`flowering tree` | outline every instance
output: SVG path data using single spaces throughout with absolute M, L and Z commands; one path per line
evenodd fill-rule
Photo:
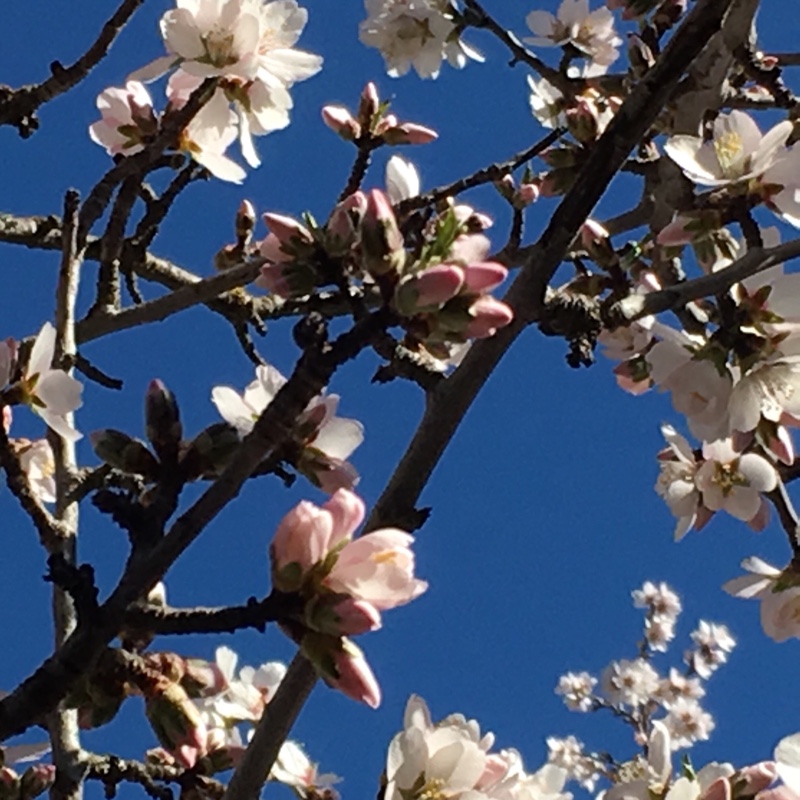
M 88 135 L 109 160 L 82 193 L 63 184 L 60 215 L 0 214 L 0 242 L 56 253 L 55 309 L 36 307 L 37 324 L 0 342 L 0 464 L 20 526 L 35 531 L 51 591 L 55 644 L 0 701 L 0 739 L 44 727 L 50 742 L 6 745 L 0 767 L 0 794 L 10 800 L 79 797 L 88 781 L 100 781 L 109 797 L 128 781 L 157 798 L 181 795 L 246 800 L 273 780 L 304 798 L 333 798 L 337 776 L 323 773 L 289 731 L 317 681 L 374 709 L 382 703 L 382 687 L 356 639 L 383 626 L 383 613 L 418 599 L 438 579 L 432 568 L 415 569 L 415 536 L 430 523 L 419 498 L 457 429 L 502 357 L 529 327 L 560 340 L 570 367 L 590 366 L 598 343 L 622 392 L 668 392 L 676 418 L 664 426 L 656 490 L 676 519 L 677 540 L 725 515 L 753 530 L 777 532 L 790 547 L 779 568 L 752 554 L 722 588 L 733 597 L 759 600 L 762 631 L 776 643 L 800 637 L 800 524 L 786 487 L 798 473 L 791 429 L 800 425 L 797 276 L 782 267 L 800 254 L 800 239 L 778 242 L 800 224 L 794 96 L 786 74 L 800 59 L 757 40 L 755 0 L 608 0 L 605 8 L 568 0 L 517 18 L 471 0 L 367 0 L 360 25 L 345 35 L 377 51 L 387 75 L 435 79 L 451 68 L 475 70 L 496 52 L 526 79 L 532 132 L 523 149 L 475 169 L 451 164 L 457 177 L 431 190 L 397 147 L 432 147 L 441 133 L 426 121 L 394 114 L 382 76 L 364 75 L 357 96 L 319 108 L 327 137 L 350 148 L 350 165 L 338 194 L 308 201 L 307 210 L 287 215 L 273 186 L 267 200 L 244 188 L 225 212 L 232 239 L 214 243 L 193 231 L 213 269 L 192 271 L 155 254 L 200 182 L 240 185 L 262 162 L 254 140 L 294 125 L 296 87 L 323 71 L 325 55 L 303 49 L 308 12 L 293 0 L 179 0 L 157 17 L 162 54 L 126 64 L 122 79 L 99 91 Z M 618 798 L 793 800 L 800 792 L 800 733 L 765 743 L 756 763 L 694 765 L 687 751 L 714 731 L 704 686 L 737 644 L 728 626 L 700 619 L 682 657 L 664 666 L 683 604 L 668 584 L 647 580 L 632 593 L 645 627 L 631 658 L 614 659 L 599 673 L 565 672 L 556 691 L 574 712 L 609 711 L 631 731 L 634 751 L 550 736 L 546 763 L 527 768 L 521 754 L 458 713 L 440 719 L 413 693 L 375 783 L 386 800 L 562 800 L 574 789 Z M 178 560 L 237 505 L 250 486 L 285 487 L 270 503 L 281 509 L 268 548 L 263 593 L 217 607 L 167 603 Z M 252 376 L 235 380 L 209 357 L 206 376 L 186 380 L 186 393 L 203 386 L 212 399 L 197 427 L 170 375 L 153 376 L 144 392 L 144 437 L 109 394 L 130 395 L 125 361 L 101 347 L 186 312 L 202 323 L 220 317 Z M 379 361 L 373 379 L 385 394 L 406 383 L 425 398 L 423 417 L 370 511 L 359 492 L 359 446 L 370 441 L 362 420 L 338 415 L 364 386 L 338 376 L 368 359 Z M 51 123 L 49 104 L 95 80 L 114 41 L 123 42 L 144 0 L 123 0 L 84 55 L 39 83 L 0 88 L 0 123 L 35 141 Z M 201 659 L 183 642 L 270 626 L 293 646 L 294 660 L 238 668 L 238 654 L 227 644 Z M 148 723 L 149 750 L 106 754 L 86 743 L 133 712 Z M 78 556 L 78 533 L 123 531 L 124 560 L 115 578 L 101 561 Z M 293 364 L 284 377 L 252 337 L 278 319 L 290 319 Z M 152 336 L 146 354 L 151 375 L 172 343 Z M 617 197 L 614 215 L 603 214 L 603 198 Z M 373 157 L 392 153 L 377 175 Z M 249 514 L 237 524 L 264 527 Z

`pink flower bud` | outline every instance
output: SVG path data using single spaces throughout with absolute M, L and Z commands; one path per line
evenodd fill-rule
M 400 145 L 409 144 L 414 145 L 430 143 L 438 138 L 438 133 L 431 129 L 415 123 L 403 123 L 385 131 L 382 135 L 383 140 L 390 145 Z
M 338 678 L 332 681 L 332 685 L 354 700 L 365 703 L 373 709 L 379 707 L 381 700 L 381 692 L 380 687 L 361 650 L 347 640 L 342 640 L 342 649 L 337 651 L 334 655 Z
M 287 592 L 296 591 L 300 586 L 306 573 L 316 564 L 324 559 L 329 550 L 330 541 L 333 533 L 333 519 L 331 514 L 326 512 L 309 502 L 303 501 L 290 511 L 280 522 L 270 547 L 270 556 L 272 564 L 273 583 L 278 590 Z
M 191 701 L 183 688 L 178 684 L 169 682 L 157 688 L 146 700 L 146 715 L 161 744 L 184 766 L 190 768 L 194 766 L 198 757 L 204 753 L 207 739 L 207 729 L 196 707 Z
M 377 88 L 374 82 L 368 82 L 362 91 L 358 111 L 358 118 L 362 126 L 367 127 L 369 126 L 374 116 L 378 113 L 381 103 Z
M 244 244 L 248 242 L 255 227 L 256 219 L 256 214 L 254 206 L 249 200 L 245 199 L 241 203 L 236 215 L 235 228 L 237 239 Z
M 732 794 L 730 782 L 726 777 L 719 777 L 707 786 L 700 796 L 699 800 L 732 800 Z
M 287 266 L 284 264 L 277 264 L 262 265 L 260 273 L 254 282 L 256 286 L 270 292 L 278 297 L 289 298 L 292 294 L 292 290 L 286 274 Z
M 478 262 L 465 266 L 465 281 L 462 292 L 478 294 L 490 291 L 499 285 L 506 279 L 508 272 L 507 268 L 497 262 Z
M 656 240 L 659 245 L 672 247 L 685 245 L 691 243 L 697 232 L 689 230 L 688 225 L 692 221 L 685 217 L 678 216 L 658 233 Z
M 204 659 L 194 658 L 186 658 L 184 662 L 184 673 L 180 683 L 190 697 L 212 697 L 226 690 L 229 685 L 227 679 L 216 662 L 210 662 Z
M 259 243 L 259 251 L 262 256 L 274 264 L 278 264 L 288 262 L 292 260 L 292 256 L 283 250 L 281 241 L 274 233 L 270 233 Z
M 458 294 L 464 283 L 464 270 L 460 267 L 448 264 L 441 264 L 426 270 L 400 285 L 395 294 L 395 302 L 400 312 L 411 315 L 427 308 L 439 307 Z
M 20 783 L 20 796 L 26 800 L 30 800 L 47 791 L 54 785 L 56 774 L 56 767 L 52 764 L 37 764 L 31 766 L 23 773 Z
M 383 275 L 393 271 L 400 271 L 405 261 L 404 240 L 397 223 L 393 209 L 386 195 L 379 190 L 374 189 L 367 193 L 367 202 L 364 216 L 361 225 L 361 245 L 364 269 L 375 275 Z
M 540 188 L 538 183 L 522 183 L 514 197 L 514 205 L 518 208 L 523 208 L 531 204 L 537 200 L 540 194 Z
M 271 213 L 264 213 L 263 219 L 270 231 L 278 238 L 281 243 L 288 243 L 297 240 L 308 243 L 313 242 L 313 237 L 310 231 L 306 227 L 296 220 L 288 216 Z
M 465 336 L 472 338 L 486 338 L 495 334 L 497 329 L 506 326 L 513 320 L 513 311 L 508 305 L 488 295 L 482 295 L 470 306 L 470 314 L 472 318 L 465 330 Z
M 313 598 L 305 607 L 305 621 L 308 627 L 319 632 L 335 636 L 350 635 L 358 635 L 380 629 L 381 625 L 381 616 L 379 611 L 369 602 L 351 597 L 333 595 Z
M 735 786 L 736 794 L 755 795 L 769 787 L 778 777 L 777 767 L 775 761 L 764 761 L 741 769 L 736 776 Z
M 363 191 L 359 190 L 349 196 L 335 207 L 326 226 L 326 250 L 332 255 L 343 255 L 348 252 L 354 241 L 356 232 L 366 209 L 367 199 Z
M 357 470 L 349 462 L 327 456 L 318 460 L 311 467 L 312 477 L 322 491 L 328 494 L 333 494 L 340 489 L 351 490 L 359 483 L 360 476 Z
M 349 142 L 359 138 L 361 134 L 361 126 L 348 109 L 342 106 L 336 105 L 327 105 L 322 108 L 321 114 L 325 124 L 342 138 Z

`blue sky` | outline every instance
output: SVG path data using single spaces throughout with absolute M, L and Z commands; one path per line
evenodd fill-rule
M 559 675 L 568 669 L 598 672 L 613 658 L 633 657 L 642 624 L 629 593 L 646 579 L 667 580 L 681 595 L 685 608 L 670 664 L 676 664 L 698 618 L 727 623 L 739 643 L 728 664 L 711 680 L 706 704 L 718 723 L 713 739 L 692 751 L 696 764 L 720 758 L 740 764 L 768 756 L 780 736 L 800 730 L 800 697 L 793 688 L 798 643 L 775 645 L 761 634 L 757 606 L 725 596 L 719 586 L 737 573 L 740 559 L 753 553 L 782 566 L 790 553 L 776 521 L 760 536 L 723 516 L 677 545 L 672 542 L 673 518 L 654 492 L 660 421 L 676 421 L 665 396 L 630 397 L 617 389 L 607 361 L 576 372 L 565 365 L 566 344 L 530 329 L 517 342 L 468 414 L 421 500 L 434 511 L 417 538 L 418 571 L 432 586 L 416 603 L 387 615 L 384 629 L 360 641 L 384 689 L 383 706 L 372 712 L 318 685 L 294 732 L 326 770 L 345 776 L 344 797 L 374 796 L 390 736 L 399 728 L 406 699 L 413 691 L 428 699 L 435 717 L 459 710 L 497 733 L 499 745 L 518 747 L 532 770 L 545 760 L 544 736 L 577 733 L 591 749 L 632 752 L 629 733 L 611 720 L 569 714 L 552 691 Z M 293 125 L 256 142 L 264 163 L 240 188 L 213 180 L 192 186 L 178 203 L 152 250 L 202 275 L 210 274 L 213 252 L 230 240 L 235 209 L 246 196 L 259 210 L 297 215 L 305 209 L 324 219 L 347 177 L 353 152 L 320 122 L 320 105 L 334 101 L 354 107 L 363 84 L 372 78 L 401 119 L 415 120 L 441 132 L 436 144 L 402 151 L 418 165 L 427 189 L 528 147 L 544 133 L 528 112 L 524 68 L 508 68 L 506 53 L 487 36 L 472 30 L 467 36 L 488 58 L 459 72 L 445 67 L 438 81 L 387 78 L 379 55 L 357 42 L 361 3 L 310 0 L 310 21 L 300 46 L 326 58 L 322 73 L 294 88 Z M 84 352 L 95 364 L 126 382 L 122 393 L 87 385 L 78 424 L 84 432 L 108 426 L 142 435 L 142 396 L 150 378 L 161 377 L 177 394 L 187 432 L 218 420 L 209 395 L 215 384 L 243 388 L 254 376 L 227 325 L 205 309 L 193 309 L 164 323 L 91 343 Z M 65 188 L 87 191 L 111 163 L 87 135 L 97 93 L 162 52 L 156 21 L 171 3 L 148 0 L 100 68 L 76 90 L 41 109 L 41 130 L 24 142 L 9 128 L 0 128 L 0 210 L 18 214 L 59 213 Z M 266 548 L 278 519 L 299 499 L 325 499 L 301 478 L 291 490 L 264 478 L 252 482 L 178 563 L 168 581 L 169 601 L 178 606 L 236 603 L 269 590 Z M 41 580 L 45 560 L 30 526 L 6 491 L 0 493 L 4 548 L 0 600 L 6 619 L 2 688 L 12 688 L 50 651 L 49 589 Z M 369 504 L 377 498 L 419 420 L 423 401 L 414 386 L 369 384 L 377 359 L 367 352 L 337 375 L 331 389 L 342 396 L 340 413 L 363 421 L 367 439 L 352 459 L 363 477 L 358 490 Z M 0 81 L 14 85 L 41 79 L 54 57 L 70 63 L 108 15 L 108 2 L 84 0 L 79 14 L 73 5 L 32 0 L 3 9 L 10 43 L 0 51 Z M 0 337 L 31 335 L 51 316 L 58 257 L 3 245 Z M 82 513 L 80 557 L 95 564 L 101 589 L 112 589 L 125 557 L 124 536 L 88 506 Z M 264 634 L 164 639 L 162 648 L 211 657 L 217 644 L 229 644 L 250 664 L 291 656 L 292 648 L 275 629 Z M 138 758 L 154 742 L 133 699 L 111 726 L 85 736 L 87 747 Z M 773 0 L 763 2 L 761 40 L 765 49 L 788 50 L 799 12 Z M 297 355 L 287 323 L 274 323 L 257 346 L 266 359 L 288 373 Z M 524 16 L 532 7 L 555 9 L 556 2 L 488 4 L 504 22 L 524 36 Z M 491 188 L 469 196 L 474 205 L 497 215 L 495 243 L 503 241 L 507 219 Z M 530 212 L 525 240 L 533 240 L 556 205 L 543 200 Z M 603 198 L 599 218 L 625 209 L 629 184 Z M 80 308 L 88 309 L 96 265 L 86 264 Z M 387 153 L 380 153 L 365 185 L 381 186 Z M 14 432 L 42 435 L 37 422 L 18 413 Z M 85 440 L 78 448 L 83 464 L 96 462 Z M 161 291 L 144 285 L 148 298 Z

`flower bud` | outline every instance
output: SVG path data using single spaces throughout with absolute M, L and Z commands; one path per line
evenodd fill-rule
M 366 129 L 370 129 L 375 117 L 378 113 L 380 109 L 381 103 L 376 85 L 372 82 L 368 82 L 362 91 L 358 109 L 358 119 L 361 125 Z
M 146 435 L 162 462 L 170 463 L 177 458 L 179 446 L 183 434 L 178 405 L 173 395 L 167 388 L 162 381 L 155 379 L 150 382 L 145 399 L 145 427 Z
M 331 532 L 331 516 L 313 504 L 303 501 L 288 512 L 280 522 L 270 547 L 273 585 L 278 591 L 293 592 L 299 589 L 307 572 L 326 556 Z
M 327 105 L 322 108 L 321 114 L 325 124 L 342 138 L 347 141 L 353 141 L 357 139 L 361 136 L 361 126 L 348 109 L 342 106 L 336 105 Z
M 345 595 L 316 596 L 307 603 L 304 612 L 305 622 L 310 629 L 335 636 L 350 635 L 358 635 L 376 630 L 381 627 L 381 614 L 371 603 Z
M 29 800 L 38 796 L 51 788 L 55 782 L 56 772 L 56 767 L 52 764 L 37 764 L 29 767 L 23 774 L 20 781 L 20 798 L 23 800 Z
M 178 683 L 167 682 L 146 698 L 146 715 L 160 743 L 184 766 L 188 768 L 193 767 L 199 755 L 204 754 L 207 737 L 207 730 L 198 710 L 185 691 Z
M 395 305 L 400 313 L 409 316 L 413 315 L 427 309 L 434 309 L 441 306 L 453 297 L 458 294 L 464 283 L 464 276 L 465 270 L 458 266 L 447 264 L 441 264 L 423 271 L 400 284 L 395 291 Z
M 20 800 L 20 779 L 16 772 L 10 767 L 4 766 L 0 768 L 0 800 Z
M 252 237 L 256 222 L 256 215 L 254 206 L 249 200 L 244 199 L 241 203 L 236 215 L 235 224 L 235 229 L 237 241 L 237 245 L 241 250 L 248 245 Z
M 409 144 L 413 145 L 430 143 L 438 138 L 438 132 L 424 126 L 409 122 L 400 124 L 388 129 L 382 133 L 383 140 L 389 145 L 402 145 Z
M 513 310 L 506 304 L 488 295 L 482 295 L 470 306 L 470 314 L 472 318 L 465 330 L 466 336 L 470 338 L 487 338 L 494 335 L 497 329 L 508 325 L 513 319 Z
M 104 429 L 90 433 L 89 437 L 95 453 L 101 460 L 124 473 L 142 475 L 147 481 L 152 481 L 157 478 L 159 471 L 159 463 L 142 442 L 120 431 L 112 429 Z
M 497 262 L 480 262 L 467 265 L 464 269 L 465 275 L 465 280 L 462 293 L 480 293 L 490 291 L 498 286 L 506 279 L 508 272 L 507 268 Z
M 225 676 L 216 662 L 210 662 L 204 659 L 196 658 L 185 658 L 183 662 L 184 673 L 180 681 L 181 685 L 185 690 L 189 697 L 193 698 L 210 697 L 216 696 L 227 689 L 229 685 Z
M 340 638 L 309 632 L 302 638 L 301 649 L 324 681 L 350 698 L 368 705 L 372 708 L 377 708 L 381 701 L 381 691 L 376 679 L 364 657 L 362 651 L 346 638 Z
M 313 243 L 313 237 L 310 231 L 301 223 L 290 217 L 273 213 L 265 213 L 262 218 L 269 229 L 278 239 L 282 244 L 297 242 Z
M 388 273 L 401 271 L 405 261 L 404 239 L 400 231 L 391 205 L 385 194 L 379 190 L 374 189 L 367 193 L 367 202 L 364 216 L 361 223 L 361 247 L 364 268 L 373 275 L 383 275 Z
M 325 228 L 326 235 L 325 242 L 325 248 L 330 256 L 341 256 L 349 252 L 355 240 L 357 231 L 366 210 L 367 200 L 363 191 L 359 190 L 349 196 L 335 207 Z
M 202 431 L 183 449 L 180 459 L 180 464 L 185 480 L 190 481 L 206 476 L 214 476 L 220 474 L 227 465 L 241 443 L 241 436 L 235 427 L 225 422 L 212 424 Z

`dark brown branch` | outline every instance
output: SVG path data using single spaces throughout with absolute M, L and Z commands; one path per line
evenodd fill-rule
M 42 83 L 25 86 L 18 89 L 7 87 L 0 87 L 0 125 L 11 125 L 17 128 L 21 136 L 28 138 L 37 128 L 39 124 L 36 113 L 40 106 L 71 89 L 86 77 L 93 68 L 105 57 L 118 34 L 144 0 L 123 0 L 115 12 L 103 26 L 98 37 L 88 50 L 73 64 L 65 68 L 56 60 L 50 66 L 52 75 Z
M 464 15 L 466 25 L 490 31 L 509 49 L 513 56 L 512 65 L 523 62 L 569 97 L 584 86 L 584 80 L 571 80 L 559 70 L 547 65 L 525 47 L 517 37 L 494 20 L 476 0 L 465 0 L 466 11 Z
M 142 630 L 159 635 L 201 633 L 232 633 L 243 628 L 254 628 L 263 632 L 267 624 L 296 615 L 302 610 L 302 603 L 294 596 L 275 593 L 258 602 L 253 598 L 244 605 L 213 608 L 202 608 L 180 609 L 168 607 L 132 607 L 125 613 L 124 624 L 126 629 Z
M 793 554 L 794 559 L 800 558 L 800 520 L 789 496 L 783 479 L 779 479 L 777 487 L 773 491 L 764 493 L 776 510 L 782 526 L 787 535 Z
M 578 231 L 635 144 L 652 124 L 682 75 L 717 30 L 732 0 L 708 0 L 695 6 L 645 79 L 635 87 L 611 124 L 594 148 L 574 187 L 565 195 L 544 235 L 530 253 L 527 261 L 505 298 L 517 313 L 514 321 L 491 338 L 476 342 L 454 374 L 428 395 L 425 414 L 405 454 L 370 515 L 366 531 L 393 524 L 404 527 L 403 521 L 414 516 L 414 507 L 429 478 L 475 396 L 515 339 L 541 312 L 544 290 Z M 288 730 L 286 723 L 271 732 L 266 722 L 257 729 L 258 745 L 249 747 L 244 761 L 229 785 L 225 800 L 242 800 L 254 796 L 254 791 L 269 769 Z M 307 661 L 297 656 L 262 722 L 277 702 L 291 724 L 317 677 Z M 256 762 L 246 777 L 237 775 L 252 762 Z
M 691 301 L 725 292 L 736 283 L 767 269 L 800 256 L 800 238 L 771 248 L 753 248 L 725 269 L 687 281 L 647 295 L 630 296 L 610 310 L 611 320 L 618 312 L 623 320 L 629 322 L 654 314 L 682 308 Z
M 0 740 L 22 731 L 58 704 L 82 675 L 90 669 L 105 647 L 118 632 L 127 609 L 156 583 L 226 505 L 237 496 L 244 483 L 264 459 L 292 436 L 295 421 L 313 398 L 321 393 L 337 369 L 364 349 L 395 320 L 388 311 L 378 311 L 359 323 L 331 344 L 322 338 L 306 350 L 289 379 L 262 414 L 230 463 L 218 479 L 177 519 L 168 532 L 149 552 L 129 562 L 118 585 L 93 618 L 91 625 L 81 624 L 65 643 L 13 692 L 0 701 Z

